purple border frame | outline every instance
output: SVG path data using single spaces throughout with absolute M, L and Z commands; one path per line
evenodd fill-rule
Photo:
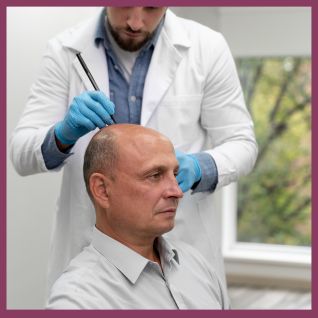
M 123 317 L 127 315 L 134 317 L 160 317 L 164 315 L 168 317 L 194 317 L 192 316 L 208 317 L 212 315 L 220 317 L 252 317 L 256 315 L 260 318 L 269 316 L 276 317 L 318 317 L 317 307 L 312 296 L 312 310 L 239 310 L 227 311 L 191 310 L 184 311 L 142 310 L 126 310 L 122 311 L 110 310 L 106 314 L 104 310 L 76 311 L 70 310 L 66 311 L 24 310 L 6 310 L 6 303 L 6 214 L 6 8 L 12 6 L 93 6 L 116 5 L 120 6 L 129 5 L 155 5 L 178 6 L 256 6 L 267 7 L 265 6 L 311 7 L 312 11 L 312 87 L 318 87 L 318 36 L 314 37 L 315 32 L 318 28 L 318 1 L 314 0 L 205 0 L 191 1 L 187 0 L 169 1 L 162 0 L 152 1 L 127 1 L 79 0 L 13 0 L 0 0 L 0 40 L 2 44 L 0 48 L 0 68 L 1 72 L 0 91 L 1 114 L 0 121 L 0 143 L 1 147 L 0 158 L 0 178 L 1 182 L 0 193 L 0 242 L 1 246 L 0 253 L 0 318 L 13 317 L 33 318 L 40 317 L 87 317 L 88 313 L 90 317 Z M 312 89 L 312 162 L 317 161 L 317 150 L 315 136 L 318 132 L 318 125 L 314 124 L 317 119 L 318 96 Z M 317 190 L 316 186 L 317 176 L 316 166 L 312 165 L 312 224 L 317 224 Z M 312 231 L 312 269 L 317 263 L 317 232 Z M 312 294 L 316 296 L 316 291 L 318 283 L 317 271 L 312 271 Z

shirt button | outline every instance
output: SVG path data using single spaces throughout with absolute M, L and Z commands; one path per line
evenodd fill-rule
M 114 67 L 117 71 L 119 69 L 117 65 L 114 65 Z
M 130 98 L 131 102 L 135 102 L 136 101 L 136 97 L 135 96 L 131 96 Z

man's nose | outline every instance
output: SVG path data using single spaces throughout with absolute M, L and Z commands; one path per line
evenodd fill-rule
M 179 186 L 177 181 L 174 175 L 169 179 L 165 193 L 166 197 L 172 197 L 180 199 L 183 197 L 183 193 L 180 187 Z
M 127 23 L 129 26 L 133 31 L 137 31 L 141 29 L 144 25 L 143 11 L 143 7 L 133 7 L 129 13 L 127 21 Z

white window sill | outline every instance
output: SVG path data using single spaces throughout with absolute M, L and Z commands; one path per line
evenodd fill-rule
M 236 243 L 233 247 L 224 251 L 224 255 L 225 267 L 228 283 L 243 283 L 281 287 L 289 287 L 310 289 L 311 283 L 311 249 L 308 247 L 300 247 L 282 246 L 246 243 Z
M 223 252 L 228 283 L 242 283 L 259 285 L 283 287 L 302 288 L 310 289 L 311 285 L 311 247 L 303 247 L 267 244 L 245 243 L 236 241 L 236 213 L 237 191 L 236 184 L 231 184 L 220 191 L 217 198 L 221 206 L 222 230 Z
M 237 242 L 230 248 L 224 250 L 224 258 L 235 260 L 236 259 L 244 261 L 263 262 L 270 264 L 284 265 L 288 265 L 292 263 L 296 266 L 302 267 L 311 265 L 311 247 L 306 247 L 286 246 L 282 245 L 266 244 L 249 243 Z

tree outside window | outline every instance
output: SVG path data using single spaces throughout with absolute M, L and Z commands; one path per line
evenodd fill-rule
M 311 59 L 306 57 L 281 57 L 279 58 L 245 58 L 237 59 L 238 70 L 247 106 L 254 120 L 256 136 L 259 147 L 259 154 L 254 171 L 248 176 L 241 179 L 238 185 L 238 208 L 237 241 L 304 246 L 311 246 Z

